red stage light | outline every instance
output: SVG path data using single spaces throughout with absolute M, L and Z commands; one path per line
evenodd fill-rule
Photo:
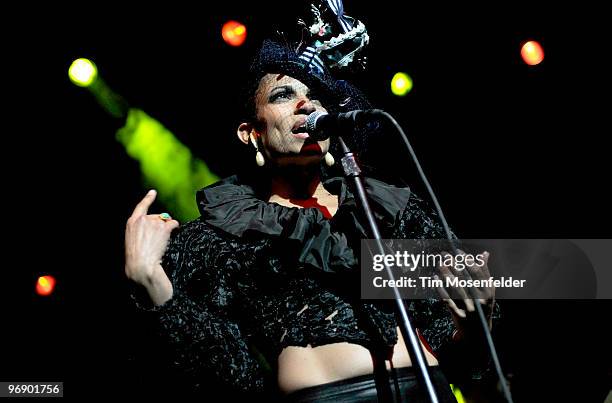
M 42 296 L 46 296 L 50 295 L 53 291 L 56 283 L 55 277 L 48 275 L 44 276 L 40 276 L 36 284 L 36 290 L 37 294 Z
M 529 65 L 536 65 L 543 61 L 544 55 L 543 49 L 539 43 L 535 41 L 528 41 L 522 46 L 521 51 L 521 55 L 525 63 Z
M 222 37 L 226 43 L 232 46 L 239 46 L 243 44 L 246 38 L 246 26 L 236 21 L 228 21 L 223 25 L 222 30 Z

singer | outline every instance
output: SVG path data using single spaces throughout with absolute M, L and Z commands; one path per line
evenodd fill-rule
M 150 191 L 136 207 L 126 226 L 126 274 L 136 287 L 134 295 L 139 307 L 153 317 L 159 327 L 159 350 L 150 353 L 165 358 L 198 396 L 212 395 L 211 389 L 220 389 L 228 396 L 241 398 L 259 396 L 268 401 L 392 401 L 398 391 L 404 401 L 424 401 L 399 329 L 391 301 L 361 301 L 359 293 L 359 240 L 369 237 L 354 197 L 333 158 L 338 149 L 334 139 L 314 141 L 304 127 L 307 117 L 314 112 L 335 113 L 370 107 L 362 93 L 348 83 L 334 79 L 326 66 L 332 60 L 323 54 L 315 57 L 307 45 L 297 47 L 266 40 L 253 61 L 245 98 L 247 109 L 237 129 L 237 138 L 253 151 L 253 169 L 238 173 L 198 192 L 197 201 L 202 216 L 181 226 L 167 215 L 149 214 L 148 210 L 156 195 Z M 417 326 L 440 402 L 456 401 L 448 385 L 453 376 L 485 372 L 486 366 L 470 338 L 474 324 L 468 314 L 440 300 L 411 301 L 409 311 Z M 433 210 L 406 188 L 399 188 L 373 178 L 366 178 L 366 189 L 384 238 L 444 238 L 444 233 Z M 368 38 L 362 23 L 342 14 L 355 34 L 346 52 L 359 51 Z M 326 7 L 319 15 L 324 17 L 333 11 Z M 339 27 L 337 16 L 330 25 Z M 494 301 L 488 301 L 489 315 Z

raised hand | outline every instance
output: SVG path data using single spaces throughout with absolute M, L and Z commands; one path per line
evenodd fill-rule
M 125 272 L 128 278 L 146 287 L 154 303 L 158 305 L 172 297 L 172 285 L 161 265 L 161 260 L 165 252 L 171 232 L 179 226 L 178 222 L 163 214 L 147 214 L 149 208 L 156 198 L 156 190 L 151 190 L 138 204 L 127 221 L 125 235 Z
M 475 286 L 468 289 L 461 287 L 451 286 L 453 287 L 437 287 L 438 294 L 446 303 L 453 315 L 453 319 L 458 331 L 457 336 L 460 337 L 472 330 L 468 328 L 474 326 L 475 320 L 468 320 L 475 315 L 475 307 L 474 303 L 480 303 L 482 306 L 489 323 L 489 327 L 491 327 L 492 314 L 495 301 L 495 287 L 479 287 Z M 491 276 L 488 268 L 489 252 L 482 253 L 483 264 L 465 265 L 460 271 L 452 265 L 443 265 L 438 268 L 440 275 L 434 277 L 442 279 L 444 284 L 447 284 L 447 279 L 453 280 L 457 277 L 464 279 L 468 278 L 464 271 L 467 271 L 473 280 L 488 280 Z M 465 255 L 464 251 L 458 250 L 459 254 Z

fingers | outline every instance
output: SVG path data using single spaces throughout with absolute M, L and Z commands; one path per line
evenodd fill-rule
M 466 317 L 466 312 L 458 307 L 454 301 L 449 295 L 447 291 L 442 287 L 436 287 L 437 291 L 442 299 L 448 306 L 452 311 L 456 313 L 459 317 L 464 318 Z M 434 279 L 437 280 L 440 278 L 436 275 L 434 275 Z
M 167 228 L 171 231 L 178 227 L 179 227 L 179 223 L 177 220 L 173 219 L 169 213 L 164 212 L 158 215 L 150 215 L 147 217 L 152 217 L 157 218 L 161 220 L 166 224 L 165 228 Z
M 150 220 L 160 220 L 165 223 L 167 228 L 171 231 L 179 227 L 180 225 L 178 221 L 173 219 L 166 213 L 163 214 L 163 216 L 154 214 L 147 215 L 148 210 L 155 200 L 157 193 L 155 189 L 151 189 L 145 196 L 136 206 L 132 214 L 128 220 L 128 224 L 136 222 L 138 218 L 145 217 Z
M 174 230 L 180 226 L 179 222 L 177 220 L 173 219 L 164 220 L 159 217 L 159 215 L 152 214 L 143 217 L 140 219 L 145 219 L 149 223 L 144 225 L 151 230 L 154 228 L 159 228 L 160 231 L 167 234 L 167 237 Z
M 171 231 L 179 227 L 180 225 L 178 221 L 173 219 L 172 220 L 166 221 L 168 227 Z
M 448 278 L 452 280 L 457 277 L 462 277 L 460 271 L 459 273 L 451 266 L 443 264 L 442 266 L 439 266 L 439 271 L 443 278 Z M 466 292 L 462 287 L 458 286 L 452 286 L 450 288 L 453 294 L 454 299 L 455 298 L 465 299 L 469 298 Z M 456 274 L 456 273 L 460 275 L 458 276 Z
M 461 299 L 463 302 L 465 309 L 469 312 L 475 312 L 475 307 L 474 302 L 463 287 L 460 286 L 456 287 L 449 287 L 453 295 L 452 299 L 445 289 L 446 298 L 450 298 L 450 301 L 446 301 L 450 308 L 460 317 L 465 318 L 466 316 L 466 311 L 459 308 L 457 306 L 453 298 Z M 440 274 L 445 278 L 454 279 L 455 277 L 464 278 L 466 273 L 462 270 L 455 269 L 453 262 L 449 265 L 443 263 L 439 268 Z M 442 251 L 442 255 L 445 257 L 452 256 L 450 253 Z M 464 251 L 457 249 L 458 255 L 465 255 Z M 465 266 L 470 270 L 470 264 Z
M 459 308 L 457 306 L 453 299 L 444 299 L 448 305 L 458 316 L 462 318 L 466 318 L 467 316 L 466 311 Z
M 159 228 L 170 232 L 180 226 L 180 224 L 177 220 L 170 218 L 166 219 L 162 218 L 160 214 L 149 214 L 147 215 L 141 216 L 134 222 L 137 222 L 145 228 L 149 228 L 150 229 L 155 228 Z
M 483 266 L 488 266 L 488 262 L 490 254 L 488 251 L 484 251 L 483 254 L 484 263 Z
M 495 287 L 477 286 L 468 286 L 470 289 L 460 286 L 449 286 L 449 282 L 445 282 L 446 287 L 437 287 L 438 293 L 452 311 L 460 318 L 465 318 L 469 312 L 475 312 L 477 303 L 487 307 L 494 299 L 495 291 Z M 488 265 L 490 255 L 486 250 L 482 254 L 482 261 L 476 260 L 476 264 L 469 262 L 465 258 L 463 264 L 463 269 L 455 267 L 455 260 L 447 258 L 454 256 L 442 250 L 441 254 L 444 258 L 443 262 L 438 268 L 440 276 L 444 279 L 449 279 L 452 283 L 456 278 L 470 280 L 487 280 L 490 276 Z M 457 256 L 466 255 L 464 251 L 457 249 Z M 438 275 L 433 277 L 438 280 Z M 458 304 L 463 306 L 459 309 Z
M 149 208 L 154 201 L 156 197 L 157 192 L 152 188 L 146 195 L 136 206 L 130 218 L 133 219 L 147 214 Z
M 489 270 L 488 265 L 490 254 L 485 250 L 482 254 L 482 264 L 477 264 L 471 267 L 468 267 L 468 270 L 472 278 L 476 280 L 486 280 L 490 278 L 491 274 Z M 473 287 L 472 290 L 475 296 L 481 304 L 486 305 L 487 301 L 494 297 L 495 291 L 495 287 L 481 286 L 483 287 Z
M 468 312 L 473 312 L 475 311 L 475 307 L 474 302 L 471 298 L 465 298 L 464 301 L 464 303 Z

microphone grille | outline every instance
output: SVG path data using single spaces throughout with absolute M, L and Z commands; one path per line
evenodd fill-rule
M 319 117 L 320 117 L 326 114 L 327 113 L 316 111 L 307 116 L 305 123 L 306 131 L 309 133 L 314 133 L 316 130 L 316 123 Z

